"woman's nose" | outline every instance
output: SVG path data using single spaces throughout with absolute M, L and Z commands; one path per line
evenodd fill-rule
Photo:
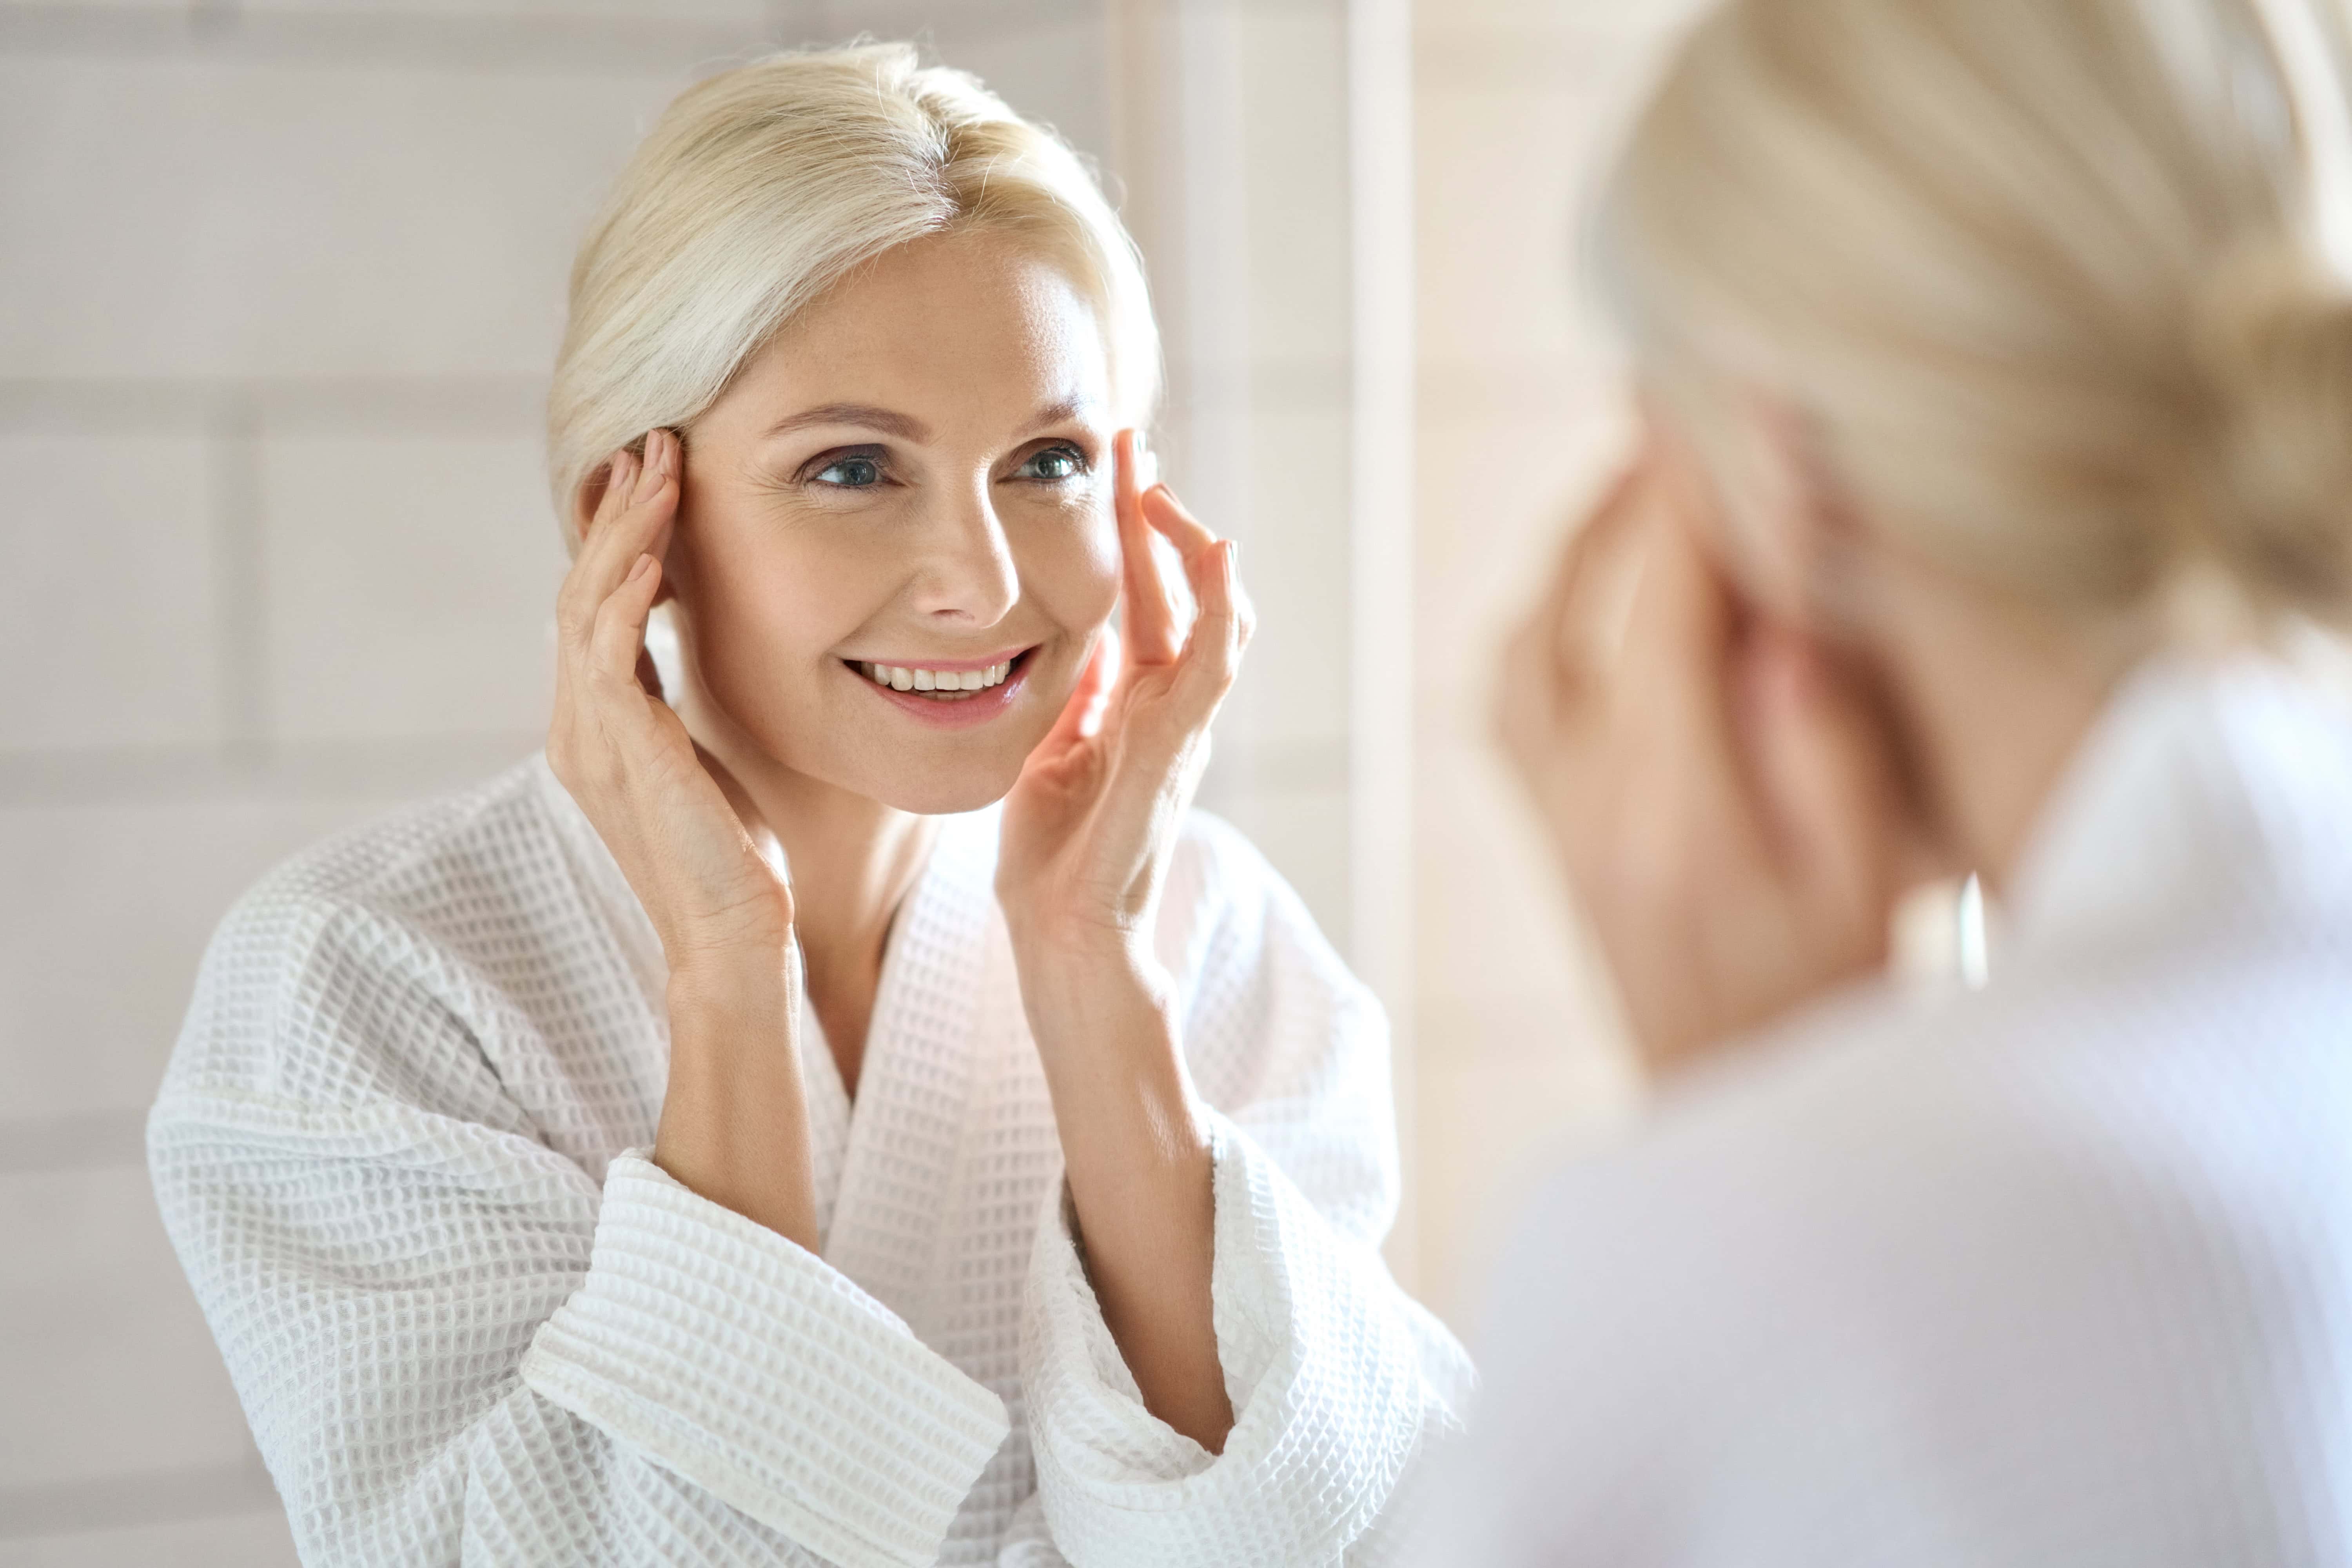
M 993 625 L 1006 616 L 1019 598 L 1018 572 L 1002 521 L 984 479 L 944 507 L 927 530 L 914 582 L 915 608 L 923 616 L 980 628 Z

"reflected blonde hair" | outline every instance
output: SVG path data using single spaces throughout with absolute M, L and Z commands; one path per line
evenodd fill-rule
M 2344 19 L 2328 0 L 2281 0 L 2328 49 L 2318 91 L 2289 64 L 2254 0 L 1730 0 L 1693 30 L 1640 119 L 1600 204 L 1594 232 L 1601 286 L 1668 406 L 1719 420 L 1727 389 L 1748 383 L 1792 402 L 1863 514 L 1949 566 L 2072 616 L 2139 609 L 2189 572 L 2224 582 L 2249 610 L 2352 617 L 2352 304 L 2320 255 L 2312 198 L 2315 137 L 2341 128 Z
M 547 461 L 567 548 L 577 548 L 568 522 L 574 496 L 607 455 L 656 426 L 685 426 L 710 406 L 749 357 L 812 300 L 860 265 L 916 238 L 975 227 L 1020 236 L 1051 258 L 1097 307 L 1109 352 L 1112 391 L 1122 424 L 1143 423 L 1158 395 L 1160 357 L 1139 254 L 1084 163 L 1050 131 L 1021 118 L 967 73 L 920 65 L 912 45 L 885 44 L 775 54 L 700 82 L 670 103 L 623 169 L 581 245 L 571 277 L 569 317 L 549 399 Z

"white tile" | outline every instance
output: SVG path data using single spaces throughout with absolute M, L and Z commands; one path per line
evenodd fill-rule
M 1417 83 L 1415 102 L 1418 342 L 1424 359 L 1518 362 L 1588 357 L 1600 352 L 1609 337 L 1578 275 L 1576 232 L 1622 106 L 1613 97 L 1569 88 L 1477 80 L 1461 84 L 1442 78 Z
M 140 1110 L 149 1104 L 184 1013 L 204 945 L 232 900 L 269 865 L 324 834 L 387 807 L 383 799 L 257 800 L 0 809 L 0 884 L 13 894 L 0 902 L 0 1105 L 10 1119 Z
M 1423 11 L 1423 24 L 1432 31 L 1475 35 L 1504 29 L 1539 29 L 1560 32 L 1573 31 L 1605 37 L 1657 29 L 1674 23 L 1693 9 L 1693 0 L 1445 0 L 1445 5 Z
M 0 665 L 12 672 L 0 705 L 5 750 L 205 743 L 216 733 L 214 552 L 208 513 L 212 477 L 206 447 L 196 439 L 27 433 L 0 437 L 0 470 L 7 474 L 10 568 L 0 581 Z
M 1622 1131 L 1639 1108 L 1638 1091 L 1625 1058 L 1580 1033 L 1580 1020 L 1546 1009 L 1482 999 L 1425 998 L 1416 1011 L 1415 1165 L 1406 1184 L 1416 1204 L 1421 1252 L 1417 1295 L 1460 1331 L 1473 1328 L 1499 1243 L 1517 1206 L 1541 1174 Z M 1465 1039 L 1486 1041 L 1501 1036 L 1515 1042 L 1510 1051 L 1460 1048 Z
M 239 11 L 248 16 L 284 13 L 396 15 L 470 18 L 487 16 L 531 17 L 554 28 L 579 22 L 618 17 L 652 17 L 673 21 L 729 22 L 743 24 L 748 33 L 765 26 L 770 8 L 764 0 L 240 0 Z
M 221 1359 L 164 1235 L 143 1165 L 99 1171 L 0 1175 L 0 1410 L 42 1413 L 42 1419 L 0 1422 L 0 1472 L 14 1487 L 38 1487 L 124 1473 L 235 1466 L 251 1451 L 249 1434 Z
M 299 1568 L 292 1540 L 282 1512 L 274 1510 L 184 1521 L 0 1542 L 0 1568 Z
M 1409 700 L 1405 671 L 1359 671 L 1350 668 L 1349 603 L 1349 426 L 1344 410 L 1254 408 L 1246 434 L 1247 514 L 1238 519 L 1202 513 L 1207 525 L 1242 540 L 1239 574 L 1256 611 L 1255 630 L 1223 723 L 1244 744 L 1290 747 L 1346 737 L 1351 679 L 1395 679 L 1401 711 Z
M 0 145 L 19 150 L 0 165 L 0 361 L 16 375 L 543 374 L 560 335 L 570 255 L 597 197 L 654 111 L 685 82 L 661 75 L 597 77 L 251 63 L 217 59 L 44 56 L 0 59 Z
M 1498 754 L 1486 748 L 1432 742 L 1421 748 L 1414 768 L 1414 870 L 1419 942 L 1415 990 L 1423 994 L 1521 998 L 1570 1015 L 1598 1014 L 1607 985 L 1561 881 L 1557 862 Z
M 320 740 L 544 731 L 551 708 L 552 603 L 566 563 L 543 482 L 538 443 L 517 439 L 286 439 L 266 442 L 261 465 L 268 553 L 266 605 L 273 727 L 281 740 Z
M 1244 15 L 1234 39 L 1240 55 L 1245 196 L 1243 219 L 1248 255 L 1250 354 L 1255 361 L 1345 362 L 1351 340 L 1349 107 L 1344 16 L 1333 9 L 1283 8 Z
M 1326 936 L 1344 955 L 1349 935 L 1348 798 L 1344 790 L 1255 790 L 1211 803 L 1213 809 L 1246 835 L 1286 881 L 1297 889 Z

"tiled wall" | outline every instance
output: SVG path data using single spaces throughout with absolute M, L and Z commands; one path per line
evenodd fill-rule
M 141 1159 L 141 1125 L 206 933 L 235 894 L 271 861 L 346 822 L 483 774 L 539 743 L 548 695 L 549 607 L 562 561 L 541 486 L 537 419 L 572 245 L 602 185 L 659 105 L 697 73 L 768 44 L 917 33 L 1127 176 L 1169 325 L 1176 395 L 1164 427 L 1168 470 L 1212 522 L 1241 535 L 1265 627 L 1221 735 L 1209 799 L 1253 832 L 1340 937 L 1347 931 L 1346 614 L 1346 158 L 1339 0 L 1191 7 L 1106 0 L 883 0 L 761 5 L 752 0 L 206 0 L 186 6 L 0 3 L 0 444 L 9 564 L 0 584 L 0 1564 L 272 1565 L 292 1552 L 220 1363 L 158 1226 Z
M 1577 501 L 1598 483 L 1624 435 L 1610 341 L 1581 305 L 1573 268 L 1574 217 L 1671 26 L 1691 7 L 1683 0 L 1450 0 L 1420 9 L 1414 39 L 1419 375 L 1414 793 L 1419 950 L 1416 1011 L 1419 1276 L 1431 1306 L 1466 1327 L 1499 1229 L 1531 1174 L 1622 1116 L 1634 1096 L 1603 981 L 1549 872 L 1548 858 L 1489 739 L 1502 628 L 1534 595 Z

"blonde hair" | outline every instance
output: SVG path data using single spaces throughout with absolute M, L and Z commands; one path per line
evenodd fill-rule
M 774 54 L 698 83 L 671 102 L 625 166 L 583 241 L 571 275 L 569 322 L 556 364 L 548 416 L 550 477 L 560 520 L 568 520 L 573 496 L 607 455 L 655 427 L 685 426 L 710 406 L 746 360 L 803 307 L 861 264 L 922 237 L 974 227 L 1024 236 L 1063 267 L 1100 311 L 1119 417 L 1129 424 L 1146 419 L 1159 392 L 1159 347 L 1138 251 L 1080 158 L 1048 130 L 1022 119 L 967 73 L 920 66 L 911 45 L 883 44 Z
M 2189 572 L 2223 580 L 2252 611 L 2352 616 L 2352 303 L 2320 257 L 2312 203 L 2314 136 L 2341 126 L 2342 15 L 2302 14 L 2332 47 L 2322 93 L 2294 77 L 2253 0 L 1730 0 L 1690 34 L 1637 125 L 1596 213 L 1601 282 L 1669 406 L 1716 407 L 1731 384 L 1751 383 L 1793 404 L 1863 513 L 1948 565 L 2072 616 L 2140 609 Z

